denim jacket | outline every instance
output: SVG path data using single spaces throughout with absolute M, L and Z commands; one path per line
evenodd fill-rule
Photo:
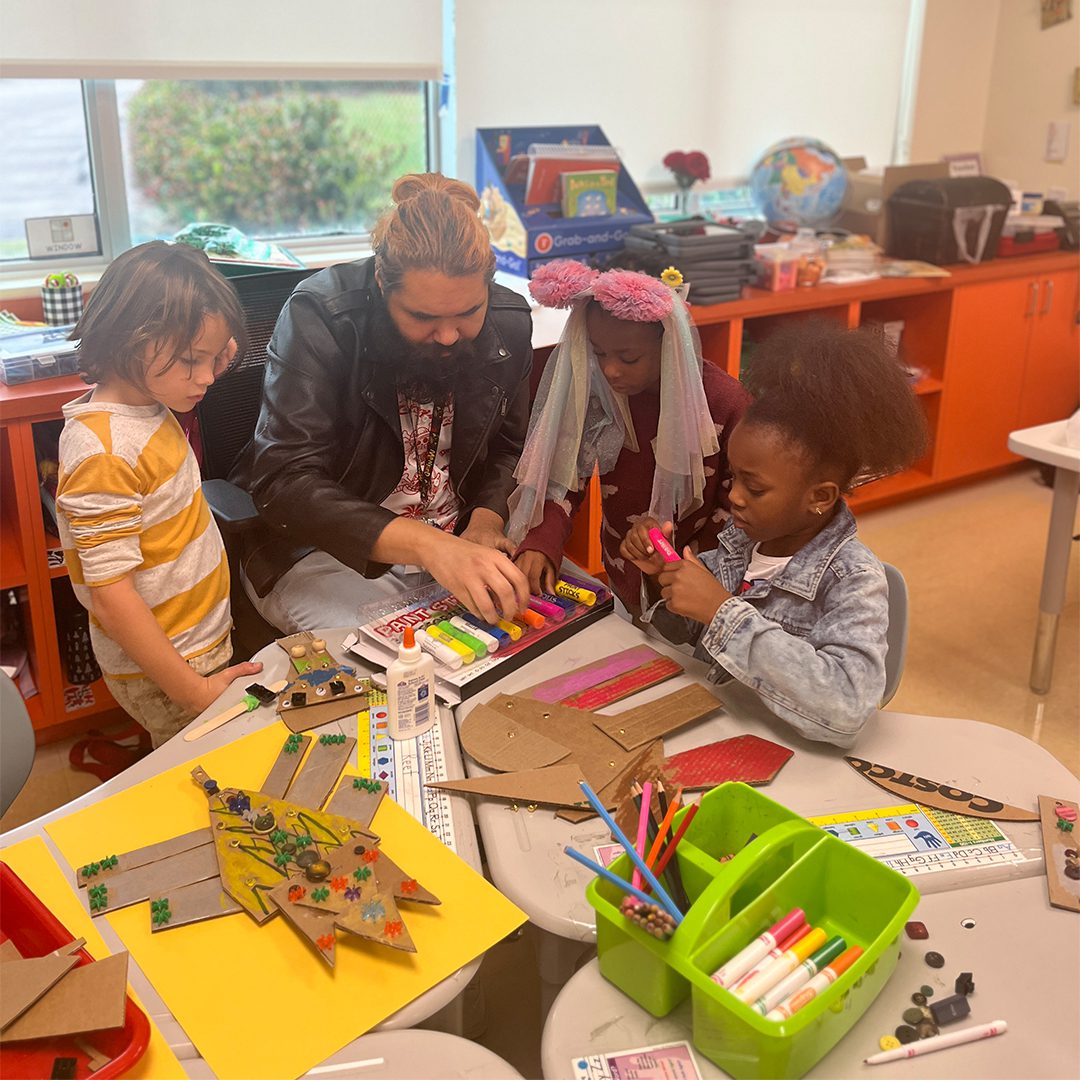
M 884 690 L 888 596 L 887 580 L 881 563 L 856 537 L 856 522 L 846 504 L 841 502 L 832 521 L 800 551 L 772 581 L 758 581 L 746 593 L 738 593 L 751 558 L 754 542 L 731 523 L 720 533 L 717 549 L 699 557 L 733 596 L 722 604 L 708 627 L 668 612 L 661 601 L 644 618 L 672 642 L 696 642 L 696 656 L 713 662 L 708 679 L 721 685 L 736 680 L 755 693 L 749 696 L 734 682 L 730 687 L 742 701 L 756 697 L 772 714 L 787 722 L 806 738 L 848 747 L 877 709 Z

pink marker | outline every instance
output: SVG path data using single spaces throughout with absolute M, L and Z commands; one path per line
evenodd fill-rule
M 552 620 L 554 622 L 561 622 L 565 617 L 566 613 L 564 609 L 552 603 L 545 601 L 534 596 L 530 596 L 528 603 L 529 608 L 541 615 Z
M 730 988 L 739 980 L 773 948 L 781 941 L 792 934 L 806 921 L 804 910 L 796 908 L 791 911 L 713 973 L 712 981 L 725 988 Z
M 656 551 L 658 551 L 666 562 L 672 562 L 681 561 L 681 558 L 659 528 L 651 528 L 648 532 L 649 539 Z
M 811 932 L 812 927 L 804 922 L 796 931 L 780 942 L 773 948 L 730 988 L 733 992 L 737 992 L 740 987 L 758 974 L 803 938 Z

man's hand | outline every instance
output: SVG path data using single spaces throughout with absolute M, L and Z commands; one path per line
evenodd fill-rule
M 658 581 L 661 587 L 661 595 L 667 602 L 668 610 L 675 614 L 690 618 L 706 625 L 711 622 L 718 609 L 731 595 L 693 553 L 690 547 L 686 545 L 681 562 L 665 563 L 659 574 Z
M 198 682 L 193 684 L 192 693 L 180 703 L 197 714 L 202 712 L 212 704 L 235 680 L 249 678 L 260 673 L 263 668 L 262 663 L 248 661 L 228 667 L 221 671 L 209 676 L 196 676 Z
M 652 517 L 644 517 L 637 522 L 624 538 L 620 546 L 620 555 L 634 564 L 645 575 L 656 576 L 667 564 L 662 555 L 655 550 L 648 535 L 649 529 L 660 528 L 663 534 L 670 542 L 674 538 L 674 526 L 672 522 L 666 522 L 662 525 Z
M 478 507 L 471 513 L 468 525 L 459 535 L 465 540 L 512 555 L 515 547 L 504 533 L 504 521 L 493 511 L 483 507 Z
M 530 592 L 534 595 L 538 595 L 542 593 L 553 593 L 557 580 L 557 570 L 553 562 L 545 555 L 538 551 L 531 550 L 523 552 L 516 557 L 515 562 L 518 568 L 524 573 L 528 580 Z
M 435 579 L 457 597 L 474 615 L 493 625 L 500 616 L 510 620 L 527 607 L 529 594 L 527 578 L 503 551 L 431 528 L 429 536 L 424 538 L 422 557 L 419 561 Z

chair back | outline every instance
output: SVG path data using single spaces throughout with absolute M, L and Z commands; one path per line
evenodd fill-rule
M 211 387 L 197 408 L 203 452 L 203 479 L 223 479 L 227 477 L 237 457 L 253 435 L 260 411 L 268 343 L 283 305 L 296 286 L 315 271 L 304 269 L 251 274 L 229 279 L 237 293 L 244 312 L 248 341 L 248 349 L 238 366 Z
M 906 654 L 908 619 L 908 592 L 905 580 L 901 572 L 891 564 L 883 563 L 888 586 L 888 607 L 889 619 L 887 632 L 886 681 L 881 706 L 885 705 L 893 698 L 901 680 L 905 662 Z
M 21 790 L 32 768 L 36 749 L 33 727 L 26 705 L 18 688 L 9 676 L 0 671 L 0 815 L 5 813 Z

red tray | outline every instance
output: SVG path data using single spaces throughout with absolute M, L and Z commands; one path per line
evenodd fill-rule
M 87 1033 L 77 1036 L 21 1041 L 0 1046 L 0 1075 L 6 1080 L 36 1080 L 51 1076 L 54 1060 L 59 1057 L 76 1058 L 76 1079 L 119 1077 L 140 1059 L 149 1044 L 150 1027 L 148 1019 L 129 994 L 126 1001 L 125 1022 L 122 1028 Z M 0 862 L 0 941 L 11 940 L 25 958 L 44 956 L 75 938 L 41 902 L 6 864 Z M 75 1044 L 77 1038 L 111 1060 L 95 1072 L 90 1071 L 88 1055 Z M 95 959 L 83 948 L 77 954 L 80 965 L 93 963 Z

